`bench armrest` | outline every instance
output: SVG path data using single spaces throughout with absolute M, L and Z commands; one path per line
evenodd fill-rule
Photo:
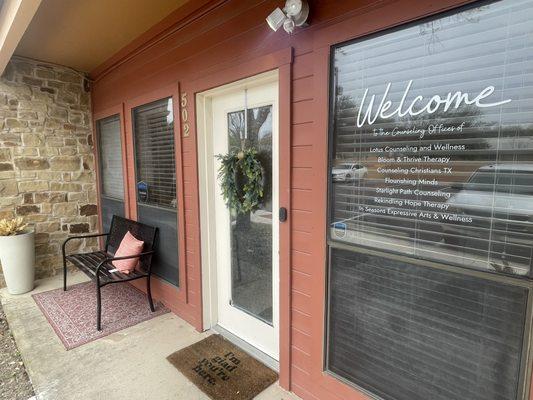
M 139 258 L 147 255 L 151 255 L 155 253 L 156 252 L 152 250 L 152 251 L 145 252 L 135 255 L 116 257 L 108 257 L 101 261 L 97 267 L 95 273 L 98 280 L 98 278 L 100 269 L 105 263 L 118 260 L 130 259 L 135 258 Z
M 65 257 L 65 253 L 66 245 L 69 241 L 76 239 L 80 239 L 96 237 L 100 237 L 109 235 L 109 233 L 102 233 L 100 234 L 93 234 L 77 236 L 72 236 L 68 238 L 64 241 L 62 245 L 62 249 L 63 257 Z

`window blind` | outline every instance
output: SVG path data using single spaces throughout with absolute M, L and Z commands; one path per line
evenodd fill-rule
M 160 100 L 135 108 L 133 113 L 136 165 L 138 220 L 147 224 L 158 227 L 159 238 L 157 251 L 153 261 L 153 272 L 173 285 L 179 285 L 177 216 L 174 133 L 172 98 Z
M 172 107 L 172 99 L 165 99 L 135 108 L 133 112 L 135 137 L 135 146 L 137 170 L 137 188 L 138 202 L 144 204 L 167 208 L 176 208 L 176 188 L 174 134 L 173 130 L 174 126 Z
M 331 249 L 330 288 L 328 350 L 327 366 L 329 370 L 387 400 L 517 400 L 524 325 L 527 301 L 527 289 L 468 276 L 338 249 Z
M 533 229 L 533 26 L 533 0 L 504 0 L 480 5 L 336 47 L 332 58 L 332 138 L 330 208 L 331 239 L 371 247 L 383 248 L 406 255 L 505 274 L 528 275 L 532 261 Z M 356 164 L 364 166 L 355 173 L 350 166 Z
M 100 168 L 101 194 L 106 197 L 118 200 L 124 200 L 124 187 L 122 165 L 122 150 L 121 143 L 120 120 L 118 114 L 107 118 L 102 119 L 97 122 Z

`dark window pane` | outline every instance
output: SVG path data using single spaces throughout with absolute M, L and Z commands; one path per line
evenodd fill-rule
M 139 221 L 159 228 L 159 238 L 157 248 L 157 254 L 153 261 L 153 272 L 174 285 L 178 285 L 178 260 L 176 180 L 174 136 L 174 124 L 172 104 L 172 99 L 164 99 L 133 109 L 133 115 L 136 163 L 136 182 L 138 217 Z
M 336 47 L 333 52 L 332 86 L 332 140 L 330 208 L 331 240 L 390 250 L 415 257 L 500 273 L 527 275 L 531 266 L 533 234 L 533 0 L 505 0 L 467 8 L 426 21 Z
M 516 400 L 528 290 L 461 274 L 457 274 L 343 250 L 331 249 L 328 369 L 387 400 Z
M 111 220 L 113 215 L 124 216 L 124 184 L 123 179 L 121 133 L 120 126 L 120 118 L 118 114 L 110 117 L 97 121 L 97 137 L 99 153 L 100 200 L 102 220 L 102 228 L 104 232 L 109 232 Z

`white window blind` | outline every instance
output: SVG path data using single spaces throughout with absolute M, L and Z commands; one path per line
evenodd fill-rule
M 333 110 L 331 210 L 331 239 L 371 247 L 382 248 L 420 258 L 500 273 L 529 275 L 532 261 L 533 225 L 533 0 L 508 0 L 478 4 L 474 7 L 336 47 L 333 52 L 332 89 L 334 96 Z M 355 173 L 345 166 L 355 164 L 365 167 Z
M 124 200 L 124 189 L 122 165 L 122 155 L 120 125 L 120 117 L 116 115 L 97 121 L 98 132 L 100 165 L 101 195 L 105 197 L 120 200 Z
M 139 204 L 144 204 L 167 208 L 176 208 L 176 184 L 173 122 L 172 99 L 165 99 L 135 108 L 133 112 L 135 137 L 135 146 L 137 170 L 137 191 Z

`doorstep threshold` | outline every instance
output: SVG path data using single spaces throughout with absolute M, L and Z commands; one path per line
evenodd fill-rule
M 227 330 L 219 325 L 216 325 L 211 329 L 215 332 L 221 335 L 226 339 L 247 353 L 275 371 L 279 373 L 279 362 L 267 354 Z

